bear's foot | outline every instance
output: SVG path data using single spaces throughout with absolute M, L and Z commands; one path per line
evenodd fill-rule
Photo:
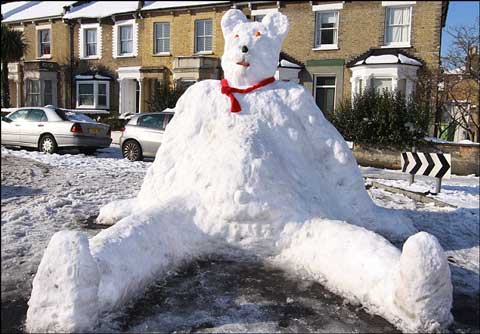
M 399 265 L 399 270 L 395 278 L 394 297 L 394 304 L 400 310 L 401 316 L 412 332 L 432 332 L 446 327 L 454 320 L 450 312 L 452 304 L 452 288 L 450 271 L 446 256 L 437 239 L 433 236 L 425 232 L 421 232 L 412 236 L 405 242 Z
M 100 275 L 95 261 L 90 251 L 88 238 L 80 232 L 68 231 L 60 231 L 53 236 L 45 252 L 33 282 L 33 287 L 27 314 L 26 326 L 28 332 L 87 332 L 92 330 L 96 322 L 98 314 L 98 288 L 100 280 Z

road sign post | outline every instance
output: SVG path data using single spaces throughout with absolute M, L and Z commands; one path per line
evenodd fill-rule
M 441 189 L 441 178 L 450 178 L 451 174 L 451 154 L 435 153 L 427 153 L 417 152 L 412 149 L 413 152 L 403 152 L 401 155 L 402 172 L 409 173 L 409 184 L 412 184 L 414 179 L 414 175 L 422 175 L 436 178 L 436 185 L 435 189 L 436 193 L 440 193 Z

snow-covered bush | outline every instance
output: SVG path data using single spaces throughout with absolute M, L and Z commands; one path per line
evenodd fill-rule
M 343 103 L 340 106 L 334 113 L 325 115 L 336 127 L 346 139 L 359 143 L 372 144 L 381 144 L 397 146 L 402 148 L 411 146 L 422 139 L 427 134 L 430 117 L 430 109 L 428 99 L 423 99 L 420 93 L 411 98 L 407 99 L 399 92 L 393 92 L 385 90 L 381 93 L 369 88 L 361 94 L 355 96 L 354 100 Z

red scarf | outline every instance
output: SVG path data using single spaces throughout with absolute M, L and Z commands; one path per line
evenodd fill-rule
M 270 77 L 265 79 L 254 85 L 245 89 L 241 89 L 229 86 L 228 81 L 225 79 L 221 80 L 221 93 L 226 95 L 230 98 L 231 106 L 231 112 L 241 112 L 241 107 L 238 101 L 232 93 L 248 93 L 259 88 L 267 85 L 275 81 L 275 77 Z

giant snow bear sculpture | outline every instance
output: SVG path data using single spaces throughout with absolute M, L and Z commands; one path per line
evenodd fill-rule
M 288 19 L 280 13 L 269 14 L 260 22 L 249 22 L 241 11 L 231 9 L 221 19 L 226 48 L 222 59 L 225 81 L 205 80 L 190 87 L 177 103 L 175 115 L 165 133 L 164 140 L 136 198 L 112 203 L 101 209 L 99 221 L 117 223 L 89 240 L 79 232 L 65 231 L 55 234 L 48 245 L 35 278 L 27 316 L 27 330 L 38 332 L 56 331 L 73 332 L 93 330 L 98 315 L 120 306 L 165 271 L 183 262 L 210 252 L 221 252 L 228 243 L 309 278 L 322 282 L 326 287 L 352 301 L 362 303 L 369 311 L 381 315 L 404 331 L 434 331 L 451 323 L 452 288 L 449 268 L 443 251 L 435 237 L 421 231 L 405 241 L 402 253 L 380 234 L 391 239 L 406 237 L 416 232 L 411 223 L 396 213 L 375 206 L 365 190 L 363 180 L 354 158 L 342 137 L 324 117 L 308 91 L 298 84 L 273 80 L 282 43 L 288 31 Z

